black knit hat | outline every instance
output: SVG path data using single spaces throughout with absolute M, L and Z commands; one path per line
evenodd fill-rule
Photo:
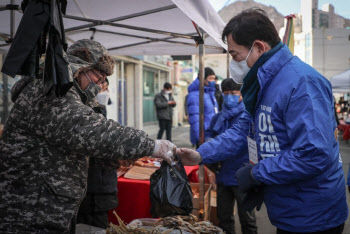
M 235 82 L 234 81 L 234 80 L 230 78 L 227 78 L 223 80 L 221 84 L 221 89 L 223 92 L 226 91 L 233 91 L 235 90 L 240 91 L 240 90 L 242 86 L 243 85 L 238 84 Z
M 204 75 L 204 79 L 205 79 L 209 76 L 211 75 L 215 75 L 215 72 L 209 67 L 205 67 Z

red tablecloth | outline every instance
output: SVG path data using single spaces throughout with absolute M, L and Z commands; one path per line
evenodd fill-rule
M 340 124 L 338 125 L 338 129 L 342 131 L 343 133 L 343 140 L 347 140 L 346 141 L 350 139 L 350 125 L 345 123 L 345 121 L 343 120 L 339 120 Z
M 151 204 L 149 196 L 150 188 L 150 180 L 139 180 L 127 179 L 121 176 L 118 180 L 118 194 L 119 206 L 115 209 L 118 215 L 124 222 L 129 223 L 134 219 L 143 218 L 150 218 L 152 217 L 150 212 Z M 192 181 L 192 179 L 197 178 L 196 173 L 198 166 L 185 166 L 186 173 L 189 177 L 190 182 L 199 182 L 197 181 Z M 113 213 L 113 209 L 109 213 L 109 221 L 117 225 L 117 219 Z

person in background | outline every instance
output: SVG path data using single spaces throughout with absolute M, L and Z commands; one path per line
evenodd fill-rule
M 171 142 L 164 140 L 153 140 L 143 131 L 121 125 L 113 120 L 108 120 L 100 114 L 94 112 L 92 107 L 96 96 L 101 89 L 106 77 L 113 74 L 114 66 L 114 60 L 108 53 L 105 47 L 96 41 L 82 39 L 71 45 L 67 52 L 71 74 L 73 78 L 74 86 L 63 96 L 57 97 L 54 92 L 47 94 L 43 92 L 44 80 L 27 76 L 16 82 L 11 91 L 11 97 L 14 105 L 6 122 L 0 143 L 0 233 L 75 233 L 76 219 L 79 207 L 86 193 L 89 159 L 96 158 L 107 160 L 134 160 L 146 156 L 161 158 L 171 164 L 176 147 Z
M 215 96 L 217 103 L 218 107 L 218 111 L 221 111 L 222 109 L 223 102 L 223 98 L 222 93 L 220 89 L 220 85 L 218 83 L 218 78 L 219 77 L 215 76 Z
M 191 165 L 213 161 L 220 156 L 222 160 L 240 157 L 242 150 L 249 146 L 249 159 L 252 163 L 243 166 L 237 171 L 236 176 L 239 189 L 247 194 L 243 201 L 248 210 L 258 209 L 265 203 L 270 221 L 277 229 L 277 234 L 311 233 L 316 234 L 342 234 L 348 215 L 344 175 L 341 157 L 339 153 L 339 143 L 335 135 L 336 125 L 331 83 L 313 68 L 292 54 L 288 47 L 282 43 L 274 25 L 263 10 L 255 8 L 244 11 L 232 18 L 225 27 L 221 38 L 228 43 L 227 51 L 231 54 L 230 70 L 232 78 L 238 83 L 243 83 L 241 90 L 246 110 L 235 125 L 210 141 L 202 144 L 197 151 L 190 149 L 177 149 L 177 153 L 184 165 Z
M 87 186 L 87 192 L 79 208 L 77 218 L 77 224 L 81 223 L 106 229 L 108 226 L 108 210 L 114 209 L 118 206 L 117 183 L 118 180 L 117 175 L 117 170 L 121 165 L 127 167 L 134 163 L 132 160 L 107 160 L 91 157 L 89 163 Z M 106 110 L 106 105 L 110 102 L 108 86 L 110 81 L 106 78 L 105 82 L 101 84 L 102 88 L 95 98 L 97 102 L 95 105 L 91 105 L 94 111 L 101 114 L 106 118 L 107 113 Z
M 190 132 L 190 138 L 193 145 L 199 146 L 199 86 L 199 79 L 197 78 L 189 85 L 188 90 L 189 93 L 187 99 L 187 108 L 189 116 Z M 204 129 L 206 130 L 209 126 L 210 122 L 213 117 L 218 111 L 217 102 L 215 96 L 215 90 L 216 92 L 215 83 L 215 75 L 214 71 L 210 68 L 206 66 L 204 73 Z
M 105 81 L 105 82 L 101 84 L 102 86 L 102 87 L 101 91 L 97 94 L 96 99 L 98 105 L 97 106 L 93 108 L 96 113 L 100 113 L 101 114 L 105 117 L 107 117 L 107 110 L 106 106 L 111 104 L 111 99 L 110 101 L 108 86 L 109 88 L 109 81 L 107 77 Z
M 154 103 L 156 107 L 157 117 L 159 124 L 159 129 L 160 127 L 157 137 L 157 139 L 162 139 L 162 136 L 165 129 L 166 132 L 166 139 L 170 141 L 171 141 L 172 118 L 173 113 L 173 109 L 176 105 L 176 103 L 172 95 L 172 86 L 170 83 L 166 82 L 163 87 L 163 90 L 155 96 L 154 101 Z
M 336 100 L 334 96 L 333 97 L 334 105 L 334 109 L 335 119 L 338 127 L 339 123 L 340 124 L 337 111 L 336 108 L 337 110 L 336 105 Z
M 0 124 L 0 138 L 1 138 L 4 127 L 4 125 Z
M 238 184 L 235 175 L 238 169 L 245 163 L 249 163 L 248 149 L 247 147 L 242 149 L 239 156 L 231 159 L 221 160 L 220 155 L 213 159 L 210 165 L 215 165 L 220 164 L 216 171 L 217 195 L 217 215 L 220 221 L 219 226 L 221 228 L 228 234 L 235 234 L 234 207 L 235 200 L 237 203 L 238 213 L 242 231 L 245 234 L 257 234 L 257 229 L 254 211 L 246 211 L 242 205 L 242 203 L 245 193 L 242 193 L 238 188 Z M 245 109 L 240 91 L 241 85 L 237 84 L 230 78 L 222 80 L 221 87 L 223 94 L 223 107 L 222 111 L 215 115 L 212 120 L 209 127 L 205 133 L 206 141 L 208 141 L 223 133 L 235 124 L 237 124 L 240 117 L 243 113 Z M 204 159 L 201 163 L 207 163 Z
M 184 103 L 184 107 L 185 117 L 187 121 L 188 119 L 188 114 L 187 103 L 188 93 L 185 97 Z

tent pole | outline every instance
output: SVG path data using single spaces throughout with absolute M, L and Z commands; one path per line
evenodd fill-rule
M 225 78 L 230 78 L 229 66 L 230 62 L 230 55 L 228 51 L 226 52 L 227 56 L 227 77 Z
M 10 13 L 10 34 L 11 40 L 13 40 L 15 32 L 15 14 L 14 10 L 11 10 Z M 15 1 L 14 3 L 14 0 L 11 0 L 11 5 L 14 5 Z
M 199 141 L 199 145 L 203 144 L 204 142 L 204 52 L 205 54 L 204 39 L 199 36 L 195 38 L 195 39 L 199 46 L 199 79 L 200 83 L 199 90 L 199 134 L 200 132 Z M 204 166 L 200 164 L 199 169 L 199 220 L 204 220 L 205 215 L 204 202 L 205 191 L 204 186 Z

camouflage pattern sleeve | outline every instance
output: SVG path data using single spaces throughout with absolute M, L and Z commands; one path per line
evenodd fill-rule
M 123 126 L 112 120 L 107 120 L 102 115 L 95 113 L 92 109 L 81 102 L 76 92 L 68 92 L 65 97 L 60 98 L 56 98 L 49 102 L 45 108 L 40 109 L 41 114 L 38 114 L 38 125 L 37 134 L 41 135 L 45 138 L 52 144 L 58 147 L 61 147 L 82 155 L 106 159 L 137 159 L 141 157 L 151 155 L 154 149 L 154 140 L 150 139 L 145 132 L 129 127 Z

